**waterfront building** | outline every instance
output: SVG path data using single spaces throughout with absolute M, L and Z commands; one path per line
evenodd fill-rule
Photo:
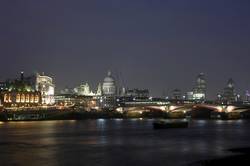
M 81 97 L 77 95 L 71 94 L 58 94 L 60 95 L 55 95 L 55 104 L 58 106 L 68 107 L 73 106 L 77 106 L 75 105 L 80 106 L 80 105 L 84 106 L 84 99 Z
M 26 103 L 26 105 L 29 105 L 29 103 L 41 104 L 46 105 L 53 105 L 55 101 L 54 100 L 54 96 L 55 86 L 53 83 L 53 79 L 50 77 L 43 74 L 41 75 L 37 73 L 33 75 L 26 77 L 24 76 L 24 72 L 21 72 L 20 77 L 19 79 L 9 80 L 5 81 L 0 84 L 0 90 L 3 92 L 1 93 L 7 97 L 3 97 L 4 102 L 5 100 L 4 99 L 9 98 L 13 98 L 12 102 L 13 101 L 20 104 L 13 104 L 19 106 L 23 106 L 23 103 Z M 21 97 L 26 96 L 25 102 L 21 102 L 24 100 L 19 101 L 19 96 Z M 8 103 L 8 106 L 12 105 L 10 101 L 9 102 L 5 102 L 3 103 Z
M 81 110 L 90 111 L 94 109 L 97 110 L 100 108 L 97 105 L 97 99 L 96 97 L 88 96 L 84 96 L 73 94 L 57 94 L 59 95 L 55 95 L 55 102 L 56 106 L 62 109 L 71 108 Z
M 36 77 L 35 87 L 37 91 L 41 92 L 42 104 L 45 105 L 53 105 L 55 102 L 54 96 L 55 92 L 55 84 L 53 84 L 53 79 L 51 77 L 44 75 L 44 73 L 41 75 L 37 73 L 35 77 Z
M 1 103 L 3 103 L 3 106 L 6 107 L 29 107 L 36 106 L 40 105 L 41 101 L 41 93 L 36 91 L 20 91 L 13 90 L 9 91 L 5 91 L 1 92 Z
M 36 90 L 33 85 L 32 82 L 28 81 L 31 78 L 24 78 L 24 74 L 22 71 L 20 79 L 13 80 L 9 80 L 4 83 L 0 84 L 2 85 L 0 93 L 0 98 L 1 102 L 4 107 L 29 107 L 36 106 L 40 105 L 42 101 L 41 98 L 41 92 Z

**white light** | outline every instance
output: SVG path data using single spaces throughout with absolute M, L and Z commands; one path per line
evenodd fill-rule
M 227 112 L 232 112 L 233 111 L 235 107 L 233 106 L 228 106 L 227 108 Z
M 177 108 L 174 106 L 170 106 L 169 109 L 171 111 L 175 110 Z
M 219 106 L 215 108 L 220 112 L 222 112 L 223 108 Z

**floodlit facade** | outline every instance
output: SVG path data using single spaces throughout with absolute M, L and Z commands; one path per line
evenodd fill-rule
M 4 106 L 7 107 L 27 107 L 38 106 L 41 102 L 41 96 L 40 92 L 32 92 L 22 91 L 18 91 L 12 90 L 14 91 L 6 91 L 2 92 L 2 98 L 1 100 Z
M 112 96 L 116 95 L 116 86 L 115 81 L 111 73 L 111 71 L 108 71 L 108 73 L 106 77 L 104 79 L 102 87 L 102 91 L 103 95 L 108 96 Z
M 41 96 L 42 104 L 47 105 L 53 105 L 55 102 L 54 93 L 55 95 L 55 85 L 53 83 L 53 79 L 51 77 L 47 76 L 43 75 L 45 74 L 39 75 L 37 72 L 36 77 L 36 81 L 35 86 L 36 90 L 41 92 Z
M 73 93 L 80 96 L 93 96 L 91 97 L 97 96 L 101 96 L 102 94 L 102 88 L 100 83 L 97 88 L 96 93 L 93 92 L 90 87 L 88 83 L 84 83 L 79 86 L 73 89 Z
M 115 80 L 112 75 L 111 71 L 108 71 L 108 73 L 106 77 L 104 79 L 102 86 L 102 97 L 100 97 L 100 103 L 101 107 L 111 109 L 115 107 L 116 105 L 116 97 L 117 93 Z
M 24 77 L 24 73 L 22 71 L 20 79 L 12 80 L 7 81 L 3 83 L 1 83 L 1 89 L 0 94 L 1 102 L 4 107 L 30 107 L 37 106 L 41 104 L 41 92 L 37 91 L 34 87 L 33 82 L 29 80 L 34 80 L 30 78 L 32 77 Z

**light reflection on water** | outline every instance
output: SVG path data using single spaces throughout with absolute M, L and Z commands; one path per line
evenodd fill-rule
M 219 157 L 231 154 L 225 150 L 229 148 L 250 146 L 249 139 L 250 141 L 250 122 L 245 120 L 229 121 L 216 120 L 212 121 L 206 120 L 194 120 L 190 121 L 190 127 L 186 129 L 152 130 L 152 125 L 153 119 L 133 119 L 129 120 L 121 119 L 108 120 L 102 119 L 96 120 L 74 121 L 52 121 L 30 122 L 22 122 L 0 123 L 0 162 L 4 165 L 26 165 L 34 162 L 38 165 L 108 165 L 110 166 L 117 165 L 184 165 L 199 160 Z

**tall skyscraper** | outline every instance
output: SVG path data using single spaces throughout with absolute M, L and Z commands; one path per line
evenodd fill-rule
M 200 73 L 197 77 L 196 81 L 196 85 L 194 89 L 193 90 L 193 99 L 196 100 L 205 100 L 206 98 L 206 87 L 207 89 L 206 85 L 207 86 L 205 77 L 204 73 Z
M 236 98 L 237 96 L 235 92 L 235 85 L 234 81 L 230 78 L 227 83 L 227 87 L 224 88 L 223 94 L 222 98 L 224 102 L 225 101 L 229 103 L 236 101 Z

